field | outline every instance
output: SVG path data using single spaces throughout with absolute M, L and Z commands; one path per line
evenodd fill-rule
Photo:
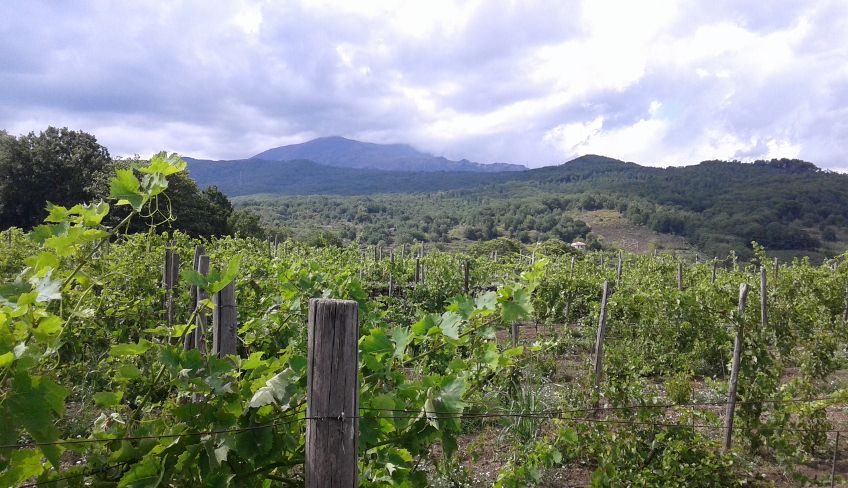
M 520 252 L 476 255 L 437 252 L 419 244 L 388 249 L 371 246 L 319 247 L 229 237 L 199 241 L 182 234 L 123 233 L 131 218 L 168 219 L 161 197 L 167 176 L 181 169 L 177 161 L 154 158 L 141 181 L 124 171 L 112 182 L 112 194 L 130 214 L 113 228 L 103 226 L 108 204 L 51 209 L 47 222 L 30 233 L 6 230 L 0 258 L 0 439 L 0 486 L 302 486 L 309 461 L 305 430 L 336 422 L 357 430 L 358 447 L 343 453 L 355 462 L 360 486 L 812 486 L 844 483 L 848 467 L 848 262 L 845 255 L 816 267 L 804 259 L 776 263 L 759 247 L 752 262 L 682 260 L 675 256 L 620 253 Z M 358 412 L 323 416 L 307 414 L 312 354 L 307 326 L 311 299 L 348 299 L 357 311 L 356 384 L 341 392 L 357 397 Z M 227 322 L 227 290 L 234 290 L 237 321 Z M 313 399 L 312 410 L 326 406 Z

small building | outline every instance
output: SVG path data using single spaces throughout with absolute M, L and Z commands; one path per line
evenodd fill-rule
M 585 251 L 587 246 L 585 242 L 580 241 L 576 241 L 570 244 L 575 249 L 581 251 Z

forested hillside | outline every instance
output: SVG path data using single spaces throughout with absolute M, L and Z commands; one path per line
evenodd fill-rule
M 848 176 L 820 170 L 810 163 L 796 160 L 778 160 L 750 163 L 711 161 L 688 167 L 650 168 L 599 156 L 585 156 L 564 164 L 522 172 L 458 177 L 454 174 L 430 173 L 427 179 L 410 176 L 409 183 L 416 188 L 416 195 L 397 195 L 409 191 L 400 185 L 380 187 L 377 180 L 358 179 L 360 169 L 346 174 L 344 191 L 302 192 L 340 195 L 351 191 L 364 196 L 286 197 L 258 196 L 236 198 L 236 206 L 252 208 L 270 225 L 287 227 L 294 232 L 319 225 L 346 238 L 390 242 L 423 239 L 446 243 L 463 239 L 475 240 L 506 236 L 528 243 L 553 237 L 567 239 L 582 235 L 583 227 L 570 225 L 583 210 L 608 209 L 619 211 L 635 224 L 645 225 L 658 232 L 682 235 L 706 254 L 723 255 L 732 250 L 744 256 L 750 254 L 750 241 L 758 241 L 770 250 L 786 254 L 818 257 L 843 252 L 848 238 Z M 309 178 L 302 171 L 295 178 Z

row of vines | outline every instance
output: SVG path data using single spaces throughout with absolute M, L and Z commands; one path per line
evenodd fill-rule
M 0 265 L 0 486 L 303 486 L 306 379 L 306 312 L 309 298 L 328 297 L 355 300 L 359 305 L 359 469 L 361 486 L 770 486 L 797 486 L 843 480 L 848 459 L 848 434 L 837 451 L 839 433 L 848 431 L 848 324 L 848 262 L 844 257 L 819 267 L 801 259 L 774 268 L 761 248 L 754 263 L 723 260 L 713 278 L 713 262 L 684 264 L 682 287 L 677 284 L 678 260 L 672 256 L 623 256 L 620 272 L 614 254 L 507 254 L 484 256 L 428 252 L 419 259 L 424 278 L 416 281 L 416 249 L 375 260 L 373 249 L 304 246 L 236 238 L 197 240 L 181 234 L 155 233 L 168 223 L 167 177 L 185 168 L 179 157 L 159 154 L 146 167 L 120 171 L 111 184 L 114 202 L 50 208 L 45 224 L 28 233 L 13 229 L 4 232 Z M 189 283 L 213 294 L 233 280 L 237 291 L 239 354 L 221 357 L 184 349 L 182 338 L 195 327 L 195 316 L 212 308 L 212 300 L 192 304 Z M 166 321 L 161 269 L 166 248 L 189 260 L 197 244 L 204 245 L 213 267 L 205 278 L 183 266 L 183 277 L 174 290 L 174 323 Z M 732 450 L 721 451 L 721 438 L 734 336 L 740 326 L 744 333 Z M 593 358 L 604 281 L 611 283 L 600 386 L 593 387 Z M 768 264 L 768 322 L 760 322 L 759 264 Z M 739 284 L 752 284 L 747 311 L 736 310 Z M 126 234 L 133 218 L 151 223 L 151 233 Z M 111 211 L 126 218 L 113 228 L 102 224 Z M 522 324 L 516 340 L 507 333 L 512 324 Z

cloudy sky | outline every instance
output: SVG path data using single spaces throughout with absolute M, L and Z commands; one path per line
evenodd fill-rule
M 515 162 L 535 166 L 560 163 L 582 154 L 597 153 L 650 165 L 692 164 L 706 159 L 804 158 L 830 169 L 848 171 L 848 0 L 614 0 L 499 2 L 272 1 L 67 2 L 5 1 L 0 19 L 0 128 L 17 135 L 55 125 L 92 132 L 115 155 L 148 154 L 163 149 L 197 157 L 224 159 L 248 157 L 268 148 L 332 134 L 375 142 L 406 142 L 430 153 L 485 162 Z

